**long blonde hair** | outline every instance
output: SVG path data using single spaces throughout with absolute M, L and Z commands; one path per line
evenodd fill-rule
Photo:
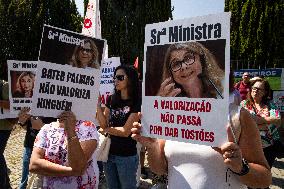
M 93 40 L 89 39 L 84 39 L 84 44 L 89 43 L 92 50 L 92 58 L 90 62 L 88 63 L 88 67 L 99 69 L 100 67 L 98 59 L 99 54 L 98 51 L 97 47 Z M 76 46 L 74 50 L 73 54 L 70 61 L 69 60 L 69 64 L 73 66 L 74 67 L 82 68 L 82 65 L 79 58 L 80 48 L 83 46 Z
M 16 87 L 16 91 L 20 91 L 18 92 L 23 93 L 26 91 L 23 91 L 21 84 L 21 79 L 26 76 L 29 76 L 32 80 L 33 85 L 32 89 L 34 87 L 35 75 L 33 72 L 27 71 L 22 72 L 21 74 L 17 79 Z

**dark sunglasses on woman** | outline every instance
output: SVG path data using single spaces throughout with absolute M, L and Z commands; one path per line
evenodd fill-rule
M 83 52 L 89 53 L 93 53 L 93 50 L 92 49 L 88 49 L 83 47 L 80 47 L 80 51 Z
M 125 79 L 125 75 L 117 75 L 114 77 L 114 81 L 115 80 L 123 81 Z

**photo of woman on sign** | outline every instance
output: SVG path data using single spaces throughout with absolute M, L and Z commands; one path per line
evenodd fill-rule
M 13 98 L 31 98 L 33 95 L 33 91 L 35 78 L 35 74 L 32 72 L 28 71 L 23 71 L 17 79 L 16 88 L 16 89 L 13 93 Z
M 76 46 L 74 50 L 74 52 L 69 63 L 74 67 L 83 68 L 89 67 L 99 69 L 100 67 L 98 59 L 99 54 L 98 49 L 96 45 L 93 40 L 89 39 L 84 39 L 84 45 L 82 46 Z
M 205 47 L 201 43 L 197 42 L 189 42 L 185 43 L 178 43 L 170 45 L 167 50 L 165 56 L 163 67 L 163 71 L 162 82 L 159 90 L 157 94 L 159 96 L 173 97 L 176 96 L 180 97 L 201 98 L 223 98 L 223 87 L 222 82 L 224 78 L 224 71 L 220 67 L 216 59 L 212 53 Z

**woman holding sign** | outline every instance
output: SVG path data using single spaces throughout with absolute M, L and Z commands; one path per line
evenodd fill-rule
M 116 67 L 114 74 L 115 93 L 108 98 L 107 101 L 104 113 L 98 103 L 97 116 L 98 120 L 103 131 L 104 132 L 110 134 L 111 142 L 108 159 L 106 163 L 104 163 L 104 170 L 106 177 L 107 185 L 109 189 L 116 188 L 131 189 L 136 188 L 136 174 L 138 166 L 138 158 L 136 146 L 136 141 L 131 138 L 131 130 L 133 126 L 133 123 L 139 120 L 138 115 L 141 105 L 138 92 L 138 73 L 132 68 L 124 65 Z
M 164 61 L 162 83 L 157 95 L 160 96 L 174 96 L 196 98 L 222 98 L 223 87 L 222 83 L 224 76 L 224 72 L 219 66 L 213 54 L 206 48 L 201 44 L 197 42 L 189 42 L 185 43 L 178 43 L 170 45 L 166 53 Z
M 32 154 L 29 168 L 32 173 L 43 175 L 43 188 L 56 189 L 72 188 L 73 189 L 90 188 L 94 189 L 98 188 L 98 171 L 97 162 L 94 160 L 93 155 L 97 146 L 98 136 L 96 126 L 90 121 L 75 120 L 77 119 L 73 112 L 65 111 L 60 114 L 58 121 L 43 126 L 36 137 Z
M 23 71 L 19 77 L 18 77 L 16 85 L 16 90 L 13 94 L 12 96 L 15 98 L 32 98 L 33 94 L 34 83 L 35 79 L 35 74 L 29 71 Z
M 233 134 L 231 125 L 228 125 L 227 131 L 228 133 L 228 141 L 220 147 L 214 147 L 164 140 L 140 136 L 141 126 L 139 123 L 135 123 L 132 132 L 132 137 L 143 145 L 147 147 L 149 165 L 152 171 L 160 175 L 168 173 L 168 188 L 194 188 L 205 189 L 209 187 L 213 189 L 226 188 L 233 188 L 237 189 L 244 188 L 248 188 L 244 185 L 254 188 L 263 188 L 268 187 L 271 183 L 272 179 L 270 170 L 261 148 L 261 143 L 259 133 L 256 128 L 255 122 L 251 117 L 248 112 L 242 109 L 240 112 L 240 122 L 244 125 L 239 132 Z M 235 142 L 234 134 L 238 134 L 237 142 Z
M 220 147 L 213 147 L 167 140 L 157 139 L 141 136 L 141 124 L 135 122 L 132 132 L 132 137 L 143 145 L 147 147 L 149 164 L 152 171 L 158 174 L 164 174 L 168 173 L 168 188 L 197 188 L 201 189 L 210 188 L 214 189 L 225 188 L 233 188 L 237 189 L 244 188 L 248 188 L 244 185 L 255 188 L 261 188 L 268 187 L 271 183 L 272 179 L 269 167 L 262 150 L 260 136 L 254 120 L 247 111 L 234 104 L 233 99 L 229 106 L 229 117 L 230 123 L 227 127 L 228 141 Z
M 96 45 L 93 40 L 89 39 L 85 39 L 84 41 L 84 45 L 75 47 L 74 52 L 71 58 L 70 63 L 73 67 L 84 68 L 89 67 L 99 69 L 100 67 L 98 59 L 99 53 Z

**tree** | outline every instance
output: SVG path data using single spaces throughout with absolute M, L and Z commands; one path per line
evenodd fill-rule
M 47 0 L 49 1 L 41 0 L 0 0 L 0 42 L 1 46 L 0 51 L 0 78 L 7 79 L 7 71 L 6 62 L 8 59 L 21 60 L 37 60 L 40 46 L 43 24 L 47 24 L 73 31 L 81 32 L 82 23 L 82 19 L 77 10 L 76 5 L 74 0 Z
M 119 56 L 124 63 L 132 64 L 137 56 L 139 57 L 139 61 L 142 62 L 144 53 L 145 28 L 146 24 L 166 21 L 172 18 L 171 0 L 130 0 L 126 1 L 122 0 L 100 0 L 100 9 L 102 28 L 102 37 L 108 41 L 109 56 Z
M 261 0 L 263 1 L 256 0 L 225 0 L 225 11 L 232 11 L 231 24 L 231 59 L 235 60 L 242 59 L 255 64 L 249 65 L 256 68 L 261 67 L 274 67 L 276 66 L 281 67 L 281 62 L 278 60 L 284 60 L 284 56 L 282 52 L 284 47 L 284 0 Z

